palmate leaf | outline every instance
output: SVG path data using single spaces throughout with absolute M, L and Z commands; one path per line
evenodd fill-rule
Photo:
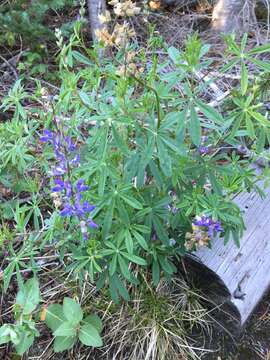
M 132 254 L 133 252 L 133 240 L 131 235 L 129 231 L 130 230 L 125 230 L 125 242 L 126 248 L 129 254 Z
M 248 71 L 246 66 L 244 62 L 242 62 L 241 65 L 241 80 L 240 78 L 241 91 L 242 95 L 245 95 L 247 91 L 248 85 Z
M 132 234 L 135 238 L 140 246 L 145 250 L 149 250 L 148 244 L 147 243 L 144 237 L 138 232 L 136 230 L 132 230 Z
M 130 299 L 130 297 L 128 292 L 125 286 L 117 274 L 112 275 L 114 276 L 109 277 L 109 284 L 110 292 L 112 299 L 115 303 L 118 303 L 119 301 L 119 294 L 124 300 L 129 301 Z
M 198 99 L 196 99 L 196 104 L 199 108 L 202 113 L 206 116 L 206 118 L 211 120 L 218 124 L 224 124 L 224 120 L 225 121 L 222 115 L 212 107 L 204 103 Z
M 104 240 L 105 240 L 111 228 L 115 205 L 115 201 L 113 198 L 112 200 L 109 204 L 106 212 L 105 215 L 102 228 L 102 236 Z
M 129 195 L 128 196 L 125 192 L 125 195 L 122 191 L 119 195 L 128 205 L 135 209 L 139 209 L 139 210 L 143 208 L 142 204 L 137 200 L 133 197 Z
M 129 149 L 126 143 L 125 143 L 120 135 L 113 124 L 111 125 L 112 131 L 112 132 L 115 142 L 117 146 L 122 152 L 122 153 L 126 155 L 129 154 Z
M 120 255 L 118 255 L 118 261 L 122 275 L 128 280 L 130 280 L 131 276 L 131 274 L 129 270 L 128 265 L 129 262 Z
M 172 159 L 169 155 L 165 145 L 159 137 L 157 137 L 157 145 L 159 162 L 162 172 L 167 176 L 171 176 L 172 174 Z

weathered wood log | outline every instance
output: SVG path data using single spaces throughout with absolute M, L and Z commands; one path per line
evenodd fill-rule
M 258 303 L 270 286 L 270 186 L 265 191 L 266 199 L 262 199 L 257 193 L 247 193 L 239 195 L 235 200 L 238 205 L 243 211 L 246 227 L 239 249 L 232 240 L 225 246 L 222 237 L 213 242 L 211 249 L 205 247 L 187 256 L 185 260 L 186 265 L 193 274 L 198 279 L 197 284 L 202 287 L 208 292 L 212 289 L 217 305 L 222 305 L 226 304 L 226 311 L 233 315 L 233 319 L 241 326 L 243 326 L 252 313 Z
M 213 10 L 212 15 L 212 29 L 216 31 L 225 33 L 240 32 L 240 33 L 247 32 L 250 28 L 254 27 L 257 23 L 255 12 L 255 0 L 218 0 Z

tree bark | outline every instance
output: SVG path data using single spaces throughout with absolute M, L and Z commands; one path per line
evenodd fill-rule
M 105 27 L 106 27 L 99 19 L 99 14 L 104 14 L 106 9 L 106 5 L 105 0 L 88 0 L 88 8 L 90 25 L 91 33 L 93 41 L 97 40 L 96 35 L 96 30 L 99 30 Z
M 212 15 L 212 29 L 219 32 L 228 33 L 236 32 L 237 33 L 247 32 L 251 26 L 256 25 L 255 4 L 255 0 L 219 0 L 214 7 Z

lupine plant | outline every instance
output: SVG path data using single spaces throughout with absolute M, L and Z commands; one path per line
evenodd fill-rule
M 256 188 L 257 175 L 248 165 L 252 159 L 241 159 L 237 153 L 239 146 L 253 147 L 253 158 L 268 140 L 270 129 L 263 103 L 254 95 L 263 80 L 249 81 L 241 66 L 241 86 L 215 108 L 208 104 L 205 97 L 209 83 L 197 79 L 197 72 L 207 69 L 210 62 L 205 57 L 209 48 L 194 35 L 187 41 L 185 51 L 180 51 L 172 47 L 168 49 L 168 57 L 164 63 L 157 65 L 157 59 L 153 56 L 153 66 L 148 70 L 143 70 L 147 65 L 143 55 L 138 57 L 138 71 L 130 71 L 128 63 L 121 77 L 118 70 L 123 56 L 134 50 L 134 46 L 118 50 L 114 63 L 105 61 L 100 68 L 96 51 L 85 48 L 75 28 L 75 34 L 68 45 L 61 45 L 60 66 L 63 70 L 63 82 L 57 101 L 53 101 L 46 122 L 50 128 L 44 130 L 41 141 L 46 142 L 54 149 L 54 161 L 50 161 L 53 197 L 60 216 L 68 217 L 61 230 L 56 227 L 54 240 L 62 244 L 63 231 L 69 233 L 63 245 L 74 253 L 68 268 L 82 279 L 86 273 L 99 289 L 108 283 L 112 298 L 117 302 L 120 297 L 130 299 L 125 283 L 138 284 L 138 266 L 149 267 L 152 272 L 153 283 L 158 284 L 161 274 L 170 277 L 176 270 L 174 259 L 200 246 L 210 246 L 213 239 L 222 235 L 227 243 L 231 237 L 238 244 L 244 226 L 240 210 L 232 200 L 233 194 Z M 227 42 L 231 68 L 240 61 L 232 50 L 238 46 L 232 36 Z M 269 46 L 263 46 L 246 53 L 245 59 L 254 63 L 254 57 L 269 50 Z M 257 70 L 259 76 L 268 72 L 268 63 L 260 64 Z M 71 48 L 80 45 L 85 54 Z M 246 38 L 242 41 L 241 48 L 245 52 Z M 74 74 L 75 64 L 82 68 Z M 247 110 L 245 111 L 244 99 L 248 99 Z M 171 70 L 164 70 L 168 64 L 172 66 Z M 220 70 L 226 72 L 228 64 Z M 46 146 L 44 154 L 50 154 Z M 78 227 L 82 236 L 78 236 Z
M 239 84 L 222 99 L 211 102 L 213 96 L 211 85 L 216 79 L 202 79 L 200 73 L 208 73 L 212 62 L 207 56 L 209 49 L 195 34 L 188 39 L 182 51 L 172 47 L 166 48 L 163 41 L 157 41 L 152 33 L 147 50 L 153 53 L 150 60 L 142 50 L 136 54 L 137 45 L 123 41 L 122 29 L 127 27 L 126 23 L 116 31 L 120 37 L 110 36 L 111 58 L 100 59 L 100 47 L 88 49 L 80 37 L 80 24 L 75 25 L 74 33 L 66 44 L 59 30 L 56 35 L 59 48 L 59 71 L 61 75 L 61 86 L 54 94 L 38 85 L 39 91 L 30 98 L 39 105 L 30 111 L 24 104 L 29 95 L 19 80 L 3 102 L 2 109 L 15 112 L 11 123 L 0 125 L 0 144 L 4 143 L 0 163 L 0 181 L 19 195 L 17 199 L 0 204 L 2 218 L 12 222 L 12 233 L 19 238 L 19 251 L 13 244 L 9 244 L 4 264 L 4 291 L 8 289 L 12 276 L 16 275 L 20 288 L 23 282 L 21 272 L 31 267 L 36 275 L 40 271 L 35 256 L 45 248 L 50 248 L 64 266 L 82 285 L 88 280 L 107 297 L 118 303 L 121 298 L 129 301 L 131 288 L 137 286 L 148 277 L 147 282 L 157 286 L 162 278 L 170 279 L 177 270 L 177 260 L 188 251 L 193 251 L 202 246 L 210 246 L 216 237 L 223 237 L 225 243 L 232 240 L 239 244 L 244 225 L 240 209 L 233 201 L 234 196 L 244 191 L 256 190 L 262 194 L 256 183 L 259 177 L 250 165 L 270 143 L 270 125 L 268 112 L 264 101 L 269 93 L 269 62 L 258 59 L 270 51 L 270 45 L 261 46 L 250 50 L 246 49 L 246 36 L 239 45 L 233 36 L 227 38 L 227 58 L 221 60 L 220 74 L 232 69 L 240 74 Z M 74 301 L 64 300 L 63 305 L 53 304 L 48 307 L 46 324 L 53 330 L 55 352 L 72 347 L 77 339 L 89 346 L 102 346 L 100 320 L 95 317 L 83 318 L 80 306 Z M 4 343 L 11 340 L 17 346 L 21 338 L 5 327 L 2 334 Z M 238 151 L 247 148 L 251 157 L 246 158 Z M 160 59 L 156 54 L 161 46 L 166 55 Z M 33 328 L 26 349 L 37 333 Z M 249 68 L 256 75 L 249 78 Z M 30 171 L 35 166 L 34 177 Z M 32 119 L 31 126 L 25 122 Z

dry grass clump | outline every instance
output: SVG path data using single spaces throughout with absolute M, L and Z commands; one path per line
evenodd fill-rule
M 211 336 L 211 324 L 208 317 L 208 312 L 201 304 L 203 297 L 191 287 L 179 276 L 170 282 L 163 280 L 155 291 L 147 279 L 144 275 L 144 282 L 137 288 L 133 290 L 132 301 L 117 306 L 110 302 L 106 308 L 103 300 L 103 321 L 105 325 L 104 334 L 104 341 L 105 347 L 100 350 L 104 353 L 100 359 L 139 360 L 174 360 L 201 359 L 203 354 L 207 352 L 203 345 L 205 336 Z M 200 342 L 194 340 L 200 338 Z M 196 344 L 200 343 L 201 347 Z

